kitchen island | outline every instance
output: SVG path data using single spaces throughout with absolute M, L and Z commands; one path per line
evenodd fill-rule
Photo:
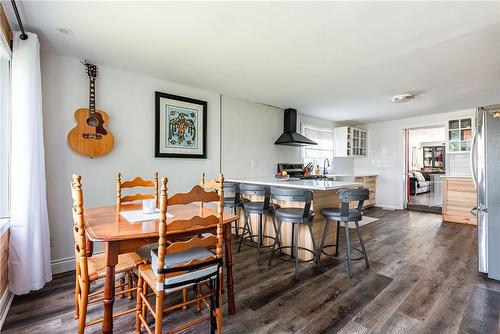
M 336 181 L 352 181 L 362 183 L 364 187 L 370 189 L 370 196 L 368 200 L 364 202 L 364 208 L 370 207 L 376 205 L 376 184 L 377 174 L 371 173 L 363 173 L 349 174 L 327 174 L 327 177 Z
M 338 190 L 358 187 L 364 184 L 356 182 L 343 182 L 324 180 L 314 180 L 290 179 L 286 181 L 280 181 L 276 180 L 272 177 L 250 178 L 229 178 L 225 180 L 231 182 L 247 184 L 263 185 L 273 187 L 283 187 L 305 189 L 313 191 L 313 198 L 311 209 L 314 213 L 314 220 L 312 225 L 313 235 L 316 246 L 320 243 L 325 224 L 325 219 L 321 213 L 321 209 L 329 207 L 340 207 L 340 202 L 338 198 Z M 312 250 L 313 246 L 307 225 L 300 225 L 298 229 L 298 240 L 299 246 Z M 292 229 L 290 224 L 283 223 L 281 230 L 281 240 L 284 245 L 290 245 Z M 271 215 L 266 215 L 263 220 L 263 234 L 271 236 L 275 235 Z M 274 202 L 282 207 L 303 207 L 304 203 L 298 202 L 276 201 Z M 336 231 L 331 224 L 330 230 L 326 239 L 326 244 L 333 244 L 335 241 Z M 250 224 L 255 235 L 258 227 L 258 215 L 250 215 Z M 299 258 L 303 260 L 309 260 L 313 257 L 310 253 L 299 250 Z M 264 199 L 258 196 L 246 197 L 252 201 L 260 201 Z M 240 226 L 243 226 L 244 219 L 243 212 L 240 212 Z M 263 240 L 264 245 L 272 245 L 272 239 Z

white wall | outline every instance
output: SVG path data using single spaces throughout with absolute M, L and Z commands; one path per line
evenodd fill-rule
M 51 254 L 57 271 L 69 270 L 74 266 L 69 259 L 73 257 L 73 248 L 71 206 L 69 183 L 73 173 L 81 174 L 84 187 L 85 207 L 95 207 L 115 203 L 115 180 L 117 171 L 121 171 L 125 178 L 140 175 L 145 178 L 152 177 L 154 170 L 169 178 L 169 192 L 185 191 L 190 185 L 197 183 L 203 170 L 212 176 L 219 172 L 219 143 L 219 94 L 134 74 L 99 65 L 97 84 L 97 106 L 110 115 L 109 130 L 114 134 L 116 142 L 113 151 L 104 157 L 91 159 L 79 156 L 70 149 L 66 140 L 67 133 L 75 126 L 74 111 L 79 107 L 88 107 L 88 79 L 79 60 L 45 52 L 42 52 L 42 73 L 44 116 L 44 125 L 50 230 L 52 243 Z M 154 158 L 154 91 L 160 91 L 208 101 L 207 148 L 207 159 L 190 159 Z
M 362 126 L 368 130 L 368 156 L 354 159 L 354 171 L 356 174 L 369 173 L 374 173 L 378 174 L 377 183 L 377 206 L 401 209 L 404 203 L 404 188 L 405 184 L 404 169 L 404 130 L 407 129 L 432 126 L 445 126 L 448 119 L 473 115 L 475 110 L 465 110 L 456 112 L 436 114 L 427 116 L 390 121 L 373 123 Z M 447 165 L 447 169 L 455 171 L 453 167 L 453 163 L 457 163 L 462 166 L 468 158 L 468 154 L 461 154 L 455 156 Z M 460 171 L 466 171 L 467 169 L 461 167 Z
M 269 176 L 276 172 L 276 164 L 282 162 L 303 163 L 303 158 L 302 148 L 279 145 L 274 145 L 275 140 L 282 134 L 284 117 L 283 110 L 269 106 L 255 103 L 231 97 L 223 96 L 222 125 L 222 169 L 227 177 L 240 176 L 244 173 L 248 177 Z M 298 113 L 297 131 L 301 132 L 304 124 L 319 128 L 332 129 L 336 126 L 343 126 L 334 122 Z M 334 158 L 332 154 L 330 160 L 336 172 L 345 173 L 352 173 L 354 167 L 352 158 Z
M 471 176 L 470 157 L 469 153 L 460 153 L 456 154 L 447 154 L 446 159 L 447 167 L 446 165 L 447 174 L 457 176 Z
M 211 175 L 218 174 L 220 165 L 226 176 L 268 176 L 275 172 L 276 162 L 302 162 L 302 154 L 298 147 L 277 146 L 273 143 L 283 131 L 283 110 L 230 97 L 223 96 L 222 120 L 220 116 L 219 94 L 139 75 L 99 65 L 97 86 L 97 106 L 110 115 L 109 129 L 115 136 L 115 149 L 109 154 L 100 158 L 90 159 L 78 156 L 68 146 L 66 140 L 67 133 L 75 126 L 73 114 L 78 107 L 86 107 L 88 103 L 88 79 L 79 60 L 50 53 L 42 52 L 42 76 L 44 107 L 44 124 L 49 212 L 52 257 L 56 271 L 70 270 L 73 266 L 72 260 L 73 252 L 71 205 L 69 183 L 72 173 L 81 173 L 85 191 L 85 207 L 92 207 L 115 203 L 115 175 L 120 170 L 127 177 L 141 175 L 148 178 L 155 171 L 169 178 L 169 192 L 183 191 L 198 181 L 200 172 L 204 171 Z M 334 159 L 334 172 L 351 173 L 375 173 L 379 175 L 377 187 L 377 205 L 386 207 L 403 208 L 403 129 L 427 126 L 446 126 L 446 119 L 472 115 L 472 110 L 459 112 L 386 122 L 368 124 L 364 127 L 368 129 L 368 156 L 364 158 L 350 158 Z M 208 114 L 207 159 L 192 159 L 154 158 L 154 94 L 156 90 L 208 101 Z M 299 127 L 302 122 L 332 127 L 345 125 L 299 114 Z M 463 159 L 455 155 L 456 166 L 462 166 Z
M 54 272 L 62 272 L 73 268 L 73 248 L 71 206 L 69 183 L 73 173 L 81 174 L 84 188 L 85 208 L 115 204 L 115 178 L 118 171 L 122 172 L 125 178 L 139 175 L 145 178 L 152 177 L 154 170 L 169 178 L 169 192 L 184 191 L 197 182 L 202 171 L 215 176 L 221 167 L 226 176 L 268 176 L 274 173 L 278 162 L 301 162 L 302 156 L 300 148 L 273 145 L 283 130 L 283 110 L 230 97 L 223 96 L 223 117 L 220 119 L 219 94 L 135 74 L 103 66 L 98 66 L 97 93 L 97 107 L 107 112 L 110 117 L 109 130 L 115 135 L 115 148 L 105 157 L 91 159 L 79 156 L 70 149 L 66 140 L 67 133 L 75 126 L 74 111 L 80 107 L 88 107 L 88 78 L 79 59 L 70 58 L 47 52 L 42 52 L 42 80 L 44 111 L 44 122 L 49 218 L 51 237 L 51 253 Z M 207 159 L 154 158 L 154 91 L 160 91 L 208 101 Z M 306 119 L 333 127 L 333 122 L 298 115 Z M 222 134 L 223 146 L 219 139 Z
M 244 175 L 250 177 L 272 176 L 276 171 L 276 163 L 281 162 L 301 162 L 300 148 L 280 145 L 274 145 L 275 140 L 283 133 L 283 109 L 276 108 L 231 97 L 223 96 L 222 121 L 222 169 L 226 177 L 235 177 Z
M 302 131 L 303 126 L 307 125 L 321 129 L 332 129 L 346 125 L 344 122 L 336 122 L 323 119 L 303 114 L 299 114 L 298 121 L 300 123 L 300 127 L 297 131 Z M 354 161 L 352 158 L 334 157 L 332 152 L 332 156 L 329 158 L 331 166 L 328 173 L 353 173 L 354 169 Z M 320 165 L 320 169 L 324 166 Z M 302 160 L 302 155 L 300 157 Z

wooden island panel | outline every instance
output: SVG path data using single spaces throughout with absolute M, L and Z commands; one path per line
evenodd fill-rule
M 476 217 L 470 212 L 477 204 L 476 191 L 472 179 L 469 177 L 443 177 L 443 221 L 477 225 Z
M 357 176 L 354 178 L 355 182 L 360 183 L 362 183 L 364 187 L 369 189 L 370 193 L 370 196 L 368 200 L 364 202 L 364 204 L 363 208 L 373 207 L 376 203 L 376 180 L 377 176 L 375 175 L 371 175 L 369 176 Z

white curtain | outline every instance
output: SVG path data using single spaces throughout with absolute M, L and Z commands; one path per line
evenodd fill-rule
M 20 40 L 20 32 L 15 32 L 13 40 L 12 65 L 12 122 L 11 171 L 11 227 L 9 265 L 9 288 L 15 294 L 24 294 L 41 288 L 52 279 L 50 263 L 50 243 L 46 193 L 42 103 L 40 57 L 40 46 L 37 34 L 28 33 L 28 40 Z

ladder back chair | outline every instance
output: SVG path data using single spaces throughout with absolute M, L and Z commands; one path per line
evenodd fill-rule
M 159 248 L 151 251 L 151 264 L 140 268 L 139 275 L 136 311 L 136 333 L 140 333 L 144 327 L 148 333 L 152 333 L 147 320 L 148 311 L 153 316 L 155 325 L 154 334 L 162 333 L 163 314 L 182 308 L 188 305 L 195 304 L 197 312 L 201 310 L 201 303 L 205 304 L 209 309 L 209 315 L 191 321 L 168 332 L 179 332 L 209 319 L 212 332 L 222 333 L 221 287 L 222 279 L 223 207 L 223 189 L 224 177 L 220 174 L 220 179 L 216 181 L 210 181 L 217 191 L 207 191 L 200 185 L 194 186 L 189 192 L 176 194 L 167 199 L 167 179 L 162 177 L 161 184 L 159 235 Z M 216 203 L 217 207 L 216 215 L 206 215 L 200 205 L 200 215 L 187 219 L 173 217 L 167 225 L 167 213 L 169 205 L 189 205 L 195 202 L 206 203 Z M 183 302 L 166 307 L 164 303 L 167 295 L 193 287 L 194 298 L 186 301 L 183 297 Z M 167 229 L 185 231 L 187 235 L 192 230 L 192 236 L 187 240 L 173 241 L 167 245 L 166 238 Z M 211 234 L 199 235 L 199 229 L 216 227 L 216 235 Z M 153 295 L 155 299 L 154 307 L 147 299 Z
M 244 198 L 240 196 L 240 190 L 239 183 L 231 182 L 224 182 L 224 186 L 223 188 L 225 196 L 224 199 L 224 208 L 232 209 L 233 214 L 238 215 L 238 208 L 242 208 L 244 201 L 249 201 Z M 202 173 L 200 186 L 201 186 L 205 189 L 213 189 L 213 187 L 218 185 L 215 183 L 214 185 L 214 180 L 207 182 L 205 180 L 205 173 Z M 235 235 L 239 238 L 239 230 L 241 229 L 239 225 L 239 219 L 234 222 Z
M 100 302 L 104 299 L 102 290 L 90 292 L 90 284 L 97 280 L 105 278 L 106 259 L 104 253 L 100 254 L 92 255 L 92 251 L 91 242 L 87 240 L 85 233 L 83 198 L 83 193 L 80 175 L 73 175 L 71 185 L 73 204 L 73 219 L 74 225 L 73 232 L 75 243 L 76 275 L 75 290 L 75 319 L 78 319 L 78 334 L 84 333 L 86 327 L 102 322 L 102 318 L 87 323 L 86 320 L 88 304 Z M 116 266 L 116 273 L 121 273 L 128 274 L 129 280 L 128 285 L 128 289 L 125 289 L 126 284 L 124 279 L 120 279 L 120 283 L 115 286 L 121 290 L 114 294 L 124 297 L 124 293 L 129 293 L 129 299 L 131 299 L 131 293 L 137 289 L 133 285 L 133 276 L 132 271 L 137 268 L 143 262 L 140 256 L 134 252 L 119 255 L 118 262 Z M 119 316 L 134 312 L 135 308 L 112 315 L 114 317 Z
M 122 181 L 122 174 L 120 173 L 117 174 L 117 210 L 121 211 L 123 204 L 129 204 L 136 201 L 148 199 L 154 199 L 156 208 L 158 208 L 158 172 L 155 172 L 154 176 L 154 180 L 145 180 L 140 177 L 136 177 L 132 180 L 128 181 Z M 142 194 L 138 193 L 134 195 L 130 195 L 122 196 L 122 190 L 125 189 L 138 188 L 136 187 L 151 188 L 155 191 L 152 193 Z
M 158 172 L 154 173 L 154 180 L 145 180 L 140 177 L 136 177 L 132 180 L 127 180 L 123 181 L 121 171 L 117 175 L 117 211 L 120 212 L 125 206 L 134 202 L 146 199 L 155 199 L 155 207 L 158 208 Z M 139 187 L 146 188 L 150 188 L 155 192 L 145 193 L 137 193 L 134 195 L 127 195 L 123 196 L 122 191 L 124 189 L 128 189 L 137 188 Z M 143 254 L 147 254 L 151 248 L 158 246 L 154 243 L 153 244 L 144 246 L 135 251 L 143 258 Z M 132 280 L 132 273 L 129 276 L 129 281 Z M 121 279 L 119 284 L 121 284 L 123 279 Z M 128 298 L 131 299 L 131 293 Z
M 367 253 L 358 222 L 362 220 L 363 212 L 362 212 L 364 201 L 369 199 L 369 189 L 361 187 L 356 189 L 347 189 L 339 192 L 339 199 L 341 202 L 341 208 L 325 208 L 320 211 L 325 216 L 326 221 L 320 246 L 318 252 L 318 261 L 322 254 L 332 258 L 347 260 L 348 272 L 349 277 L 352 277 L 352 261 L 364 259 L 366 268 L 369 268 L 369 262 Z M 338 255 L 339 242 L 340 222 L 343 222 L 345 228 L 346 250 L 346 258 L 340 258 Z M 333 245 L 324 245 L 329 226 L 331 221 L 336 221 L 336 243 Z M 349 232 L 349 222 L 354 222 L 358 236 L 361 249 L 351 247 Z M 335 247 L 335 255 L 328 254 L 323 250 L 328 247 Z M 357 250 L 362 256 L 357 258 L 352 258 L 351 254 L 351 250 Z M 358 202 L 356 208 L 351 208 L 351 202 Z

